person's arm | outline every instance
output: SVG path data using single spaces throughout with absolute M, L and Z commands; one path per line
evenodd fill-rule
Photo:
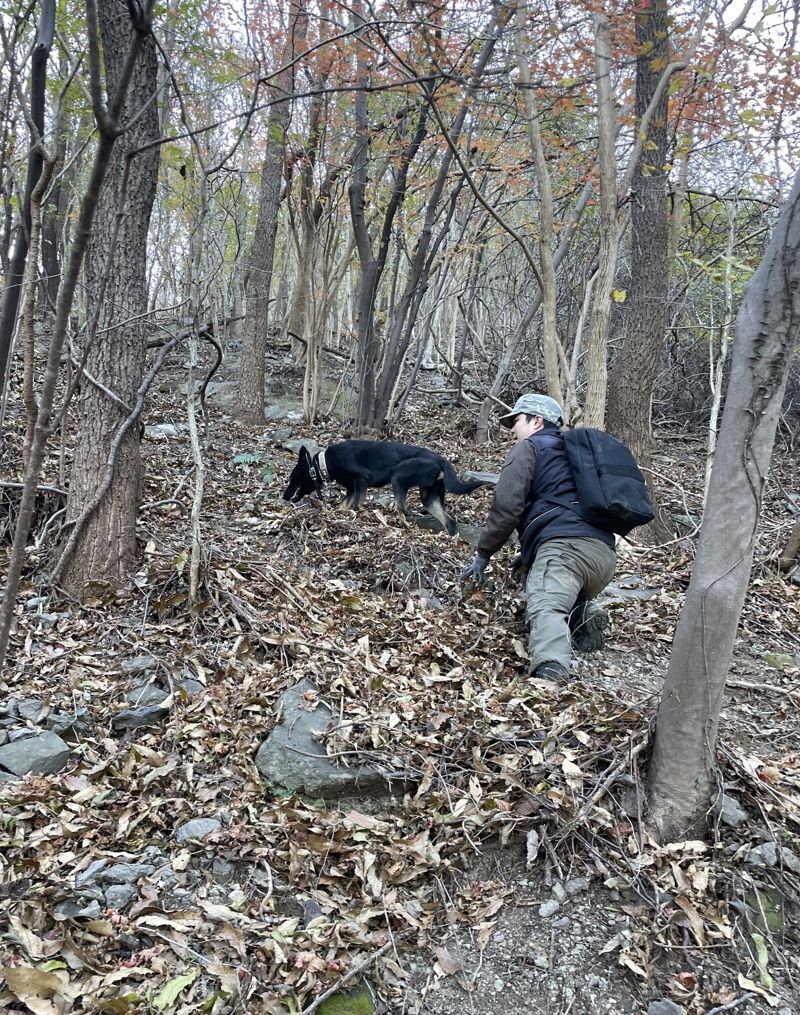
M 528 439 L 516 443 L 512 448 L 501 471 L 495 490 L 493 502 L 483 531 L 477 544 L 477 555 L 487 560 L 504 545 L 512 533 L 523 519 L 528 495 L 534 476 L 536 461 L 535 447 Z

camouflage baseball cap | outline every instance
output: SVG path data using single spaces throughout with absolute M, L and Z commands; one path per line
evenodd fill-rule
M 511 411 L 500 417 L 501 424 L 507 428 L 511 428 L 517 415 L 522 413 L 534 416 L 540 416 L 544 419 L 558 426 L 563 425 L 563 418 L 562 409 L 557 401 L 546 395 L 534 393 L 527 393 L 520 396 Z

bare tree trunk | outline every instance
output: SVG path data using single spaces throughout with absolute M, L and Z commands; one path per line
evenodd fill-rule
M 607 384 L 607 350 L 612 288 L 616 269 L 620 235 L 617 210 L 616 162 L 614 144 L 616 133 L 614 102 L 611 80 L 611 54 L 608 18 L 598 13 L 594 18 L 596 46 L 596 70 L 599 170 L 600 179 L 599 216 L 600 241 L 598 273 L 595 282 L 590 331 L 587 343 L 587 391 L 584 422 L 586 426 L 602 428 L 604 424 Z
M 695 565 L 678 625 L 658 713 L 656 736 L 648 783 L 649 823 L 662 842 L 682 838 L 704 831 L 715 785 L 715 751 L 720 710 L 735 637 L 751 571 L 755 538 L 779 414 L 789 372 L 792 345 L 800 328 L 800 177 L 799 173 L 760 266 L 748 285 L 737 320 L 731 374 Z
M 270 91 L 274 101 L 269 113 L 267 131 L 267 148 L 262 171 L 258 215 L 245 274 L 246 312 L 240 358 L 237 415 L 255 422 L 263 422 L 265 391 L 265 358 L 269 329 L 269 309 L 276 235 L 285 159 L 286 137 L 291 108 L 290 98 L 293 87 L 294 73 L 293 56 L 297 48 L 302 48 L 309 15 L 295 1 L 291 0 L 290 32 L 281 59 L 286 68 L 276 78 Z
M 151 144 L 160 137 L 158 109 L 154 100 L 157 90 L 157 64 L 154 40 L 148 36 L 136 61 L 121 118 L 125 129 L 117 143 L 100 196 L 86 263 L 87 306 L 96 308 L 87 336 L 86 373 L 81 386 L 78 438 L 70 480 L 66 519 L 74 523 L 93 500 L 106 471 L 118 428 L 125 422 L 145 373 L 146 340 L 143 318 L 147 310 L 146 269 L 147 238 L 160 158 L 160 146 Z M 114 480 L 106 496 L 83 527 L 68 559 L 60 562 L 61 583 L 77 594 L 89 580 L 120 582 L 137 559 L 136 526 L 142 481 L 139 433 L 132 426 L 116 450 Z M 98 8 L 108 88 L 116 89 L 130 45 L 131 23 L 127 10 L 111 0 L 100 0 Z
M 42 171 L 43 154 L 40 142 L 44 133 L 45 107 L 45 92 L 47 76 L 47 63 L 54 35 L 55 25 L 55 0 L 42 0 L 40 24 L 31 60 L 30 111 L 33 124 L 22 210 L 0 305 L 0 395 L 4 388 L 26 263 L 31 225 L 31 195 Z
M 80 272 L 86 251 L 102 185 L 109 166 L 117 136 L 118 120 L 135 63 L 141 48 L 149 37 L 151 4 L 137 10 L 137 18 L 121 77 L 115 93 L 109 99 L 107 106 L 102 106 L 101 93 L 99 45 L 94 2 L 86 0 L 87 18 L 88 60 L 93 110 L 99 133 L 99 141 L 92 168 L 75 227 L 75 235 L 58 300 L 56 316 L 39 403 L 39 411 L 28 463 L 0 609 L 0 672 L 2 672 L 7 652 L 16 598 L 25 558 L 26 546 L 35 504 L 37 484 L 44 459 L 47 443 L 53 431 L 53 408 L 60 361 Z
M 631 204 L 632 243 L 631 278 L 625 305 L 626 334 L 609 379 L 607 421 L 608 429 L 627 443 L 648 477 L 651 469 L 651 396 L 667 326 L 670 264 L 669 221 L 667 201 L 668 99 L 667 90 L 662 88 L 650 118 L 646 141 L 637 160 L 632 185 L 635 197 Z M 663 70 L 670 58 L 669 33 L 669 14 L 667 0 L 655 0 L 649 7 L 636 7 L 635 30 L 637 49 L 635 111 L 640 122 L 653 102 Z M 662 520 L 655 525 L 654 537 L 667 537 L 671 534 Z
M 557 290 L 553 251 L 553 198 L 551 182 L 541 137 L 538 105 L 531 81 L 528 59 L 522 43 L 522 33 L 526 27 L 528 9 L 525 0 L 517 8 L 517 30 L 514 34 L 518 70 L 526 112 L 526 128 L 535 168 L 539 194 L 539 250 L 542 281 L 543 333 L 543 352 L 547 393 L 561 404 L 563 400 L 559 375 L 556 317 Z

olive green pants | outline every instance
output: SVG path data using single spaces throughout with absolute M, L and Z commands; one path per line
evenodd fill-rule
M 527 600 L 526 615 L 529 627 L 529 650 L 531 671 L 543 662 L 554 661 L 569 669 L 571 657 L 570 613 L 579 600 L 589 601 L 598 595 L 612 579 L 616 563 L 616 552 L 602 541 L 591 538 L 557 538 L 544 542 L 537 552 L 526 580 L 525 592 Z M 587 615 L 592 611 L 592 604 L 587 602 Z

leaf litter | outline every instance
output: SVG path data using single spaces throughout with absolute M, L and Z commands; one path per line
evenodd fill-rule
M 13 1010 L 55 1015 L 71 1012 L 299 1012 L 313 1010 L 323 993 L 367 974 L 382 1010 L 414 1009 L 407 956 L 428 955 L 433 977 L 471 987 L 469 974 L 448 941 L 462 928 L 485 950 L 504 911 L 526 894 L 513 880 L 458 877 L 488 847 L 507 851 L 548 888 L 576 870 L 613 899 L 629 921 L 602 949 L 628 973 L 632 994 L 662 990 L 693 1012 L 750 995 L 749 1003 L 776 1006 L 791 993 L 796 943 L 787 915 L 797 905 L 800 750 L 797 739 L 799 597 L 774 568 L 781 499 L 769 503 L 731 677 L 746 686 L 732 692 L 723 716 L 718 764 L 726 784 L 749 814 L 742 828 L 717 823 L 711 841 L 656 845 L 642 830 L 640 788 L 652 735 L 657 689 L 692 564 L 687 543 L 622 556 L 616 581 L 644 582 L 655 594 L 610 605 L 614 631 L 608 651 L 580 661 L 574 682 L 557 688 L 525 682 L 525 612 L 506 574 L 508 550 L 493 561 L 494 576 L 486 590 L 463 589 L 458 579 L 470 552 L 465 542 L 409 525 L 374 496 L 358 517 L 335 511 L 336 494 L 288 507 L 279 497 L 294 456 L 278 441 L 229 421 L 219 421 L 207 465 L 204 590 L 200 603 L 188 605 L 186 490 L 173 499 L 185 437 L 171 441 L 174 463 L 149 443 L 148 501 L 165 503 L 143 513 L 144 564 L 126 589 L 96 588 L 83 604 L 67 604 L 49 628 L 24 604 L 47 591 L 36 583 L 45 552 L 33 551 L 4 682 L 9 696 L 41 698 L 40 725 L 54 712 L 85 713 L 92 719 L 62 773 L 0 784 L 1 1002 Z M 367 763 L 386 775 L 391 796 L 331 806 L 265 787 L 253 757 L 274 724 L 280 693 L 307 677 L 337 718 L 324 741 L 329 756 L 345 766 Z M 138 657 L 154 660 L 153 678 L 169 692 L 167 716 L 155 725 L 115 732 L 110 723 L 132 681 L 122 663 Z M 497 469 L 504 449 L 473 453 L 446 436 L 441 431 L 395 436 L 434 445 L 462 467 Z M 451 502 L 456 517 L 480 524 L 491 496 L 486 489 Z M 220 826 L 201 841 L 176 842 L 176 829 L 200 815 L 217 818 Z M 104 902 L 109 873 L 136 887 L 120 912 Z M 700 475 L 666 442 L 687 497 Z M 687 970 L 689 953 L 717 962 L 716 975 L 702 978 Z M 779 844 L 774 865 L 752 863 L 752 849 L 770 839 Z M 787 657 L 784 669 L 763 669 L 765 651 Z M 759 692 L 766 672 L 779 694 Z

